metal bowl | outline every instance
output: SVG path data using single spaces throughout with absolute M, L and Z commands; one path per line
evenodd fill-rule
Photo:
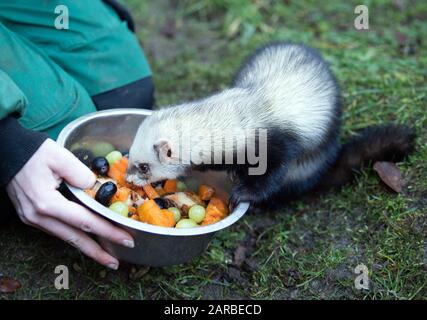
M 204 252 L 215 233 L 233 224 L 243 216 L 249 207 L 249 203 L 241 203 L 225 218 L 217 223 L 211 225 L 185 229 L 165 228 L 136 221 L 122 216 L 108 209 L 87 195 L 83 190 L 67 185 L 73 195 L 84 205 L 127 231 L 134 237 L 135 246 L 132 250 L 115 244 L 106 239 L 99 237 L 98 239 L 103 248 L 119 259 L 132 263 L 153 266 L 164 266 L 180 264 L 188 261 Z M 135 134 L 142 120 L 151 114 L 151 110 L 137 109 L 114 109 L 86 115 L 68 124 L 61 132 L 57 140 L 58 144 L 67 148 L 76 143 L 89 139 L 109 142 L 121 149 L 129 149 Z M 219 190 L 230 191 L 231 185 L 225 173 L 212 171 L 194 172 L 184 181 L 189 185 L 206 183 Z

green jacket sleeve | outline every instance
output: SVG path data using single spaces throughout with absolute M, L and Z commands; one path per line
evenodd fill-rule
M 0 137 L 2 137 L 2 142 L 0 145 L 0 153 L 2 156 L 2 161 L 0 161 L 0 187 L 6 186 L 11 179 L 15 176 L 41 145 L 48 137 L 47 134 L 27 129 L 21 126 L 18 122 L 17 118 L 24 113 L 27 104 L 27 100 L 24 94 L 6 73 L 0 70 Z

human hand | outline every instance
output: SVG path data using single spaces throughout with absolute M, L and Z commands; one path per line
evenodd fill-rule
M 107 253 L 86 232 L 100 236 L 127 247 L 134 247 L 133 238 L 126 232 L 118 228 L 79 204 L 68 200 L 57 190 L 63 179 L 73 186 L 84 189 L 92 187 L 96 181 L 95 175 L 69 151 L 59 146 L 53 140 L 47 139 L 9 183 L 7 187 L 7 192 L 21 220 L 26 224 L 33 226 L 57 237 L 69 243 L 80 250 L 85 254 L 101 264 L 113 269 L 117 269 L 119 264 L 118 260 Z

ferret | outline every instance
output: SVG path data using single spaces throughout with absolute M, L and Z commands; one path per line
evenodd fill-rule
M 244 201 L 250 202 L 252 206 L 273 208 L 311 193 L 322 192 L 349 182 L 354 177 L 354 172 L 369 162 L 382 161 L 400 161 L 414 149 L 414 134 L 411 128 L 393 124 L 367 127 L 343 145 L 339 142 L 342 107 L 338 84 L 327 63 L 316 50 L 305 45 L 278 41 L 262 47 L 249 56 L 237 72 L 230 87 L 209 97 L 172 106 L 155 111 L 141 123 L 130 149 L 127 176 L 129 182 L 140 185 L 166 179 L 173 179 L 186 175 L 190 170 L 227 170 L 234 184 L 229 198 L 232 206 Z M 244 153 L 241 148 L 250 141 L 241 134 L 232 135 L 234 131 L 255 132 L 252 150 L 259 153 L 262 146 L 266 147 L 266 171 L 260 175 L 248 174 L 249 169 L 254 167 L 247 157 L 239 163 L 212 163 L 212 145 L 224 147 L 219 155 L 223 158 L 236 159 L 237 155 Z M 194 138 L 202 129 L 210 133 L 212 138 L 188 144 L 188 137 Z M 183 159 L 183 150 L 191 154 L 191 159 Z M 260 140 L 260 132 L 266 132 L 266 139 Z

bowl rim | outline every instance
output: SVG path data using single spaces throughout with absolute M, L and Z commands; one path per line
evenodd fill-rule
M 241 218 L 245 214 L 249 208 L 249 203 L 245 202 L 239 203 L 235 209 L 227 217 L 216 223 L 205 226 L 201 226 L 193 228 L 189 228 L 179 229 L 156 226 L 131 219 L 118 214 L 94 200 L 81 189 L 77 188 L 65 183 L 72 193 L 79 200 L 86 206 L 92 210 L 108 219 L 132 229 L 161 235 L 176 236 L 195 236 L 215 232 L 225 228 L 231 225 Z M 112 109 L 94 112 L 85 115 L 74 120 L 65 126 L 61 131 L 56 141 L 60 146 L 65 147 L 65 143 L 67 139 L 74 130 L 82 124 L 95 118 L 107 117 L 117 115 L 135 114 L 142 115 L 151 115 L 152 110 L 127 108 Z

